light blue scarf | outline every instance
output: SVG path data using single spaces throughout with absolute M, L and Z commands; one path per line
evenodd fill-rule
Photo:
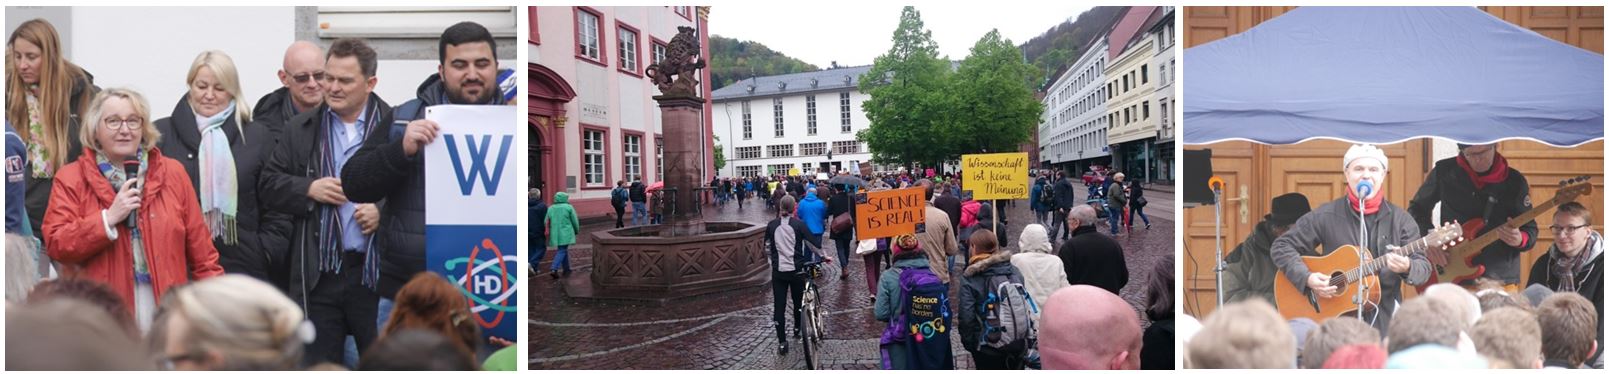
M 238 183 L 234 157 L 226 134 L 223 130 L 223 126 L 234 114 L 235 104 L 232 100 L 222 112 L 205 119 L 205 123 L 199 124 L 202 135 L 199 156 L 200 197 L 201 209 L 206 222 L 214 238 L 222 238 L 223 243 L 231 245 L 237 244 L 236 219 L 238 208 Z

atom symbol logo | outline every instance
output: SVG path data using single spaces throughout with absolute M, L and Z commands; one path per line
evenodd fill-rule
M 496 245 L 488 238 L 484 238 L 479 245 L 473 247 L 468 256 L 451 259 L 444 264 L 445 268 L 450 271 L 456 270 L 460 264 L 465 264 L 463 277 L 453 279 L 452 275 L 447 276 L 473 304 L 471 309 L 478 324 L 483 328 L 491 328 L 499 324 L 507 314 L 517 311 L 514 306 L 509 305 L 509 300 L 517 290 L 512 276 L 505 264 L 519 260 L 517 254 L 504 255 Z M 481 250 L 490 251 L 495 259 L 477 263 Z M 495 310 L 497 315 L 489 320 L 482 313 L 489 310 Z

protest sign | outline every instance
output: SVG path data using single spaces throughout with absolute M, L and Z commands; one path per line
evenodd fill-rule
M 891 237 L 902 234 L 925 232 L 925 211 L 924 188 L 906 188 L 893 190 L 875 191 L 856 194 L 854 197 L 856 213 L 856 236 L 860 240 Z
M 1006 199 L 1028 199 L 1027 153 L 998 153 L 996 154 L 975 154 L 962 156 L 962 185 L 964 190 L 972 191 L 975 199 L 983 200 Z
M 495 336 L 510 340 L 516 340 L 519 316 L 516 311 L 519 255 L 517 249 L 517 208 L 524 205 L 519 199 L 516 158 L 524 155 L 513 143 L 519 128 L 511 124 L 517 117 L 516 107 L 496 105 L 443 105 L 426 108 L 426 118 L 440 124 L 439 136 L 424 148 L 426 200 L 425 239 L 427 269 L 441 275 L 456 285 L 470 302 L 473 318 L 487 336 Z

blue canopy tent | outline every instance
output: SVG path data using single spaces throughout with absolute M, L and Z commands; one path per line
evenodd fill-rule
M 1313 139 L 1332 139 L 1385 145 L 1424 136 L 1480 145 L 1510 139 L 1528 139 L 1566 148 L 1604 138 L 1603 55 L 1558 42 L 1492 16 L 1473 7 L 1301 7 L 1244 32 L 1185 50 L 1183 140 L 1187 145 L 1239 140 L 1268 144 L 1291 144 Z

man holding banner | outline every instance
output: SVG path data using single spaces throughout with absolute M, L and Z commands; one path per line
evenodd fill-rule
M 508 211 L 506 224 L 512 231 L 515 224 L 511 206 L 518 206 L 516 192 L 497 193 L 499 178 L 504 172 L 510 149 L 513 130 L 505 129 L 507 134 L 487 134 L 484 120 L 500 120 L 490 115 L 454 117 L 467 118 L 444 128 L 437 117 L 462 113 L 477 114 L 510 112 L 496 86 L 498 67 L 495 40 L 487 29 L 475 22 L 462 22 L 445 29 L 438 43 L 439 61 L 438 74 L 432 75 L 419 87 L 418 97 L 397 108 L 392 122 L 385 130 L 372 132 L 341 174 L 346 196 L 357 202 L 384 202 L 382 229 L 376 244 L 380 265 L 377 291 L 379 295 L 377 326 L 385 326 L 396 292 L 415 274 L 427 270 L 427 207 L 447 199 L 483 199 L 495 196 L 504 201 L 500 208 L 475 213 L 491 219 L 498 218 Z M 495 243 L 503 243 L 517 262 L 512 232 L 504 242 L 482 231 L 476 239 L 487 238 L 483 247 L 478 240 L 453 249 L 467 252 L 470 248 L 498 252 Z M 456 172 L 456 178 L 438 176 L 430 180 L 457 181 L 460 188 L 431 189 L 427 198 L 427 168 L 429 173 Z M 439 158 L 451 158 L 448 170 L 431 169 L 426 165 Z M 452 210 L 474 211 L 475 203 L 457 200 L 447 214 Z M 468 276 L 466 272 L 443 275 L 462 286 Z M 486 106 L 504 109 L 441 108 L 447 104 Z M 505 128 L 512 115 L 504 115 L 499 123 Z M 484 183 L 484 192 L 474 187 L 477 180 Z M 512 341 L 514 334 L 497 335 Z M 445 146 L 434 141 L 445 137 Z M 468 153 L 459 148 L 465 144 L 469 147 Z M 501 135 L 501 142 L 492 140 Z

